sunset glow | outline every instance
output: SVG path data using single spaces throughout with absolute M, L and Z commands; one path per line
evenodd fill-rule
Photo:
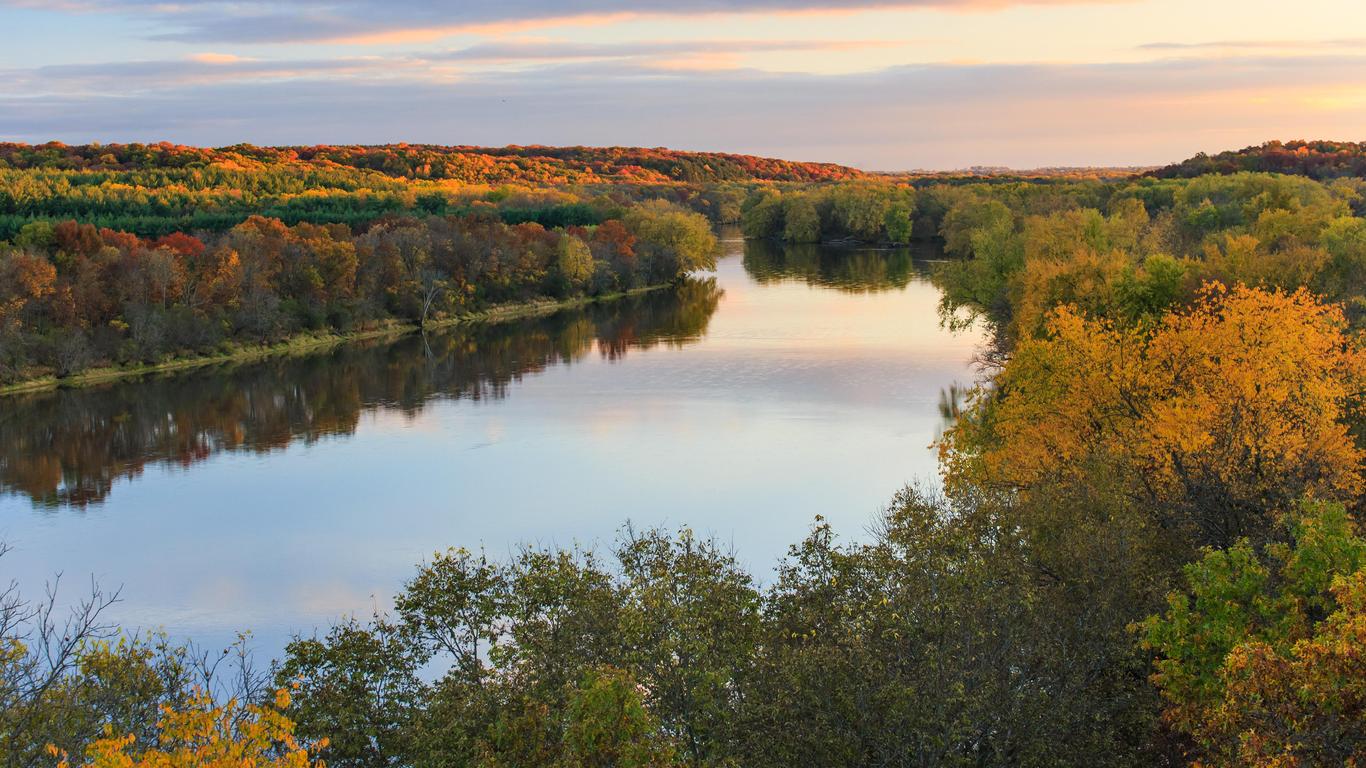
M 0 24 L 19 32 L 1 53 L 0 141 L 174 141 L 199 145 L 409 141 L 454 144 L 620 144 L 739 152 L 846 163 L 872 169 L 953 168 L 971 165 L 1144 165 L 1266 140 L 1306 137 L 1357 138 L 1366 124 L 1366 9 L 1348 0 L 1317 0 L 1296 4 L 1154 0 L 1047 2 L 944 0 L 727 0 L 685 7 L 604 0 L 486 4 L 310 0 L 274 5 L 209 1 L 170 5 L 136 0 L 97 0 L 60 4 L 2 0 Z M 67 39 L 61 47 L 43 43 L 55 33 Z M 1288 99 L 1298 106 L 1292 117 L 1281 108 Z

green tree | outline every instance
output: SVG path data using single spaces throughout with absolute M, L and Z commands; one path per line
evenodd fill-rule
M 1305 504 L 1289 521 L 1291 545 L 1271 544 L 1256 550 L 1244 540 L 1225 550 L 1208 550 L 1202 559 L 1185 568 L 1187 591 L 1170 594 L 1166 613 L 1148 618 L 1142 625 L 1144 645 L 1157 654 L 1154 677 L 1166 703 L 1167 722 L 1194 740 L 1203 763 L 1229 766 L 1348 765 L 1366 756 L 1366 654 L 1366 570 L 1366 546 L 1341 504 Z
M 622 221 L 636 240 L 636 250 L 647 264 L 647 272 L 656 280 L 674 280 L 692 271 L 715 268 L 717 241 L 706 218 L 669 203 L 656 200 L 634 207 Z
M 300 736 L 313 742 L 328 741 L 319 754 L 326 764 L 343 768 L 381 768 L 413 764 L 421 709 L 429 693 L 417 676 L 420 660 L 418 643 L 384 618 L 377 615 L 367 627 L 352 619 L 334 625 L 324 637 L 296 638 L 287 645 L 284 659 L 275 672 L 276 687 L 294 689 L 297 706 L 291 711 Z
M 910 242 L 913 230 L 913 221 L 915 213 L 914 201 L 903 198 L 898 200 L 888 207 L 884 219 L 883 227 L 888 241 L 894 244 L 906 244 Z
M 566 708 L 563 765 L 567 768 L 664 768 L 675 764 L 674 746 L 662 736 L 658 721 L 646 708 L 641 687 L 624 671 L 609 667 L 601 667 L 589 670 L 570 696 Z
M 1342 217 L 1331 221 L 1322 234 L 1322 242 L 1329 256 L 1321 273 L 1315 279 L 1314 288 L 1328 298 L 1343 302 L 1347 313 L 1357 324 L 1366 318 L 1366 291 L 1361 287 L 1366 285 L 1366 219 L 1355 217 Z
M 31 222 L 21 227 L 13 239 L 13 245 L 20 249 L 33 249 L 38 251 L 47 252 L 56 244 L 55 235 L 52 222 L 41 220 Z
M 813 201 L 807 195 L 785 195 L 782 201 L 784 226 L 782 236 L 785 241 L 796 243 L 811 243 L 820 241 L 822 232 L 820 216 Z
M 869 184 L 853 184 L 836 187 L 831 194 L 835 220 L 841 229 L 849 235 L 861 240 L 875 242 L 881 239 L 891 204 L 887 189 Z
M 783 214 L 784 210 L 782 195 L 772 190 L 765 190 L 752 194 L 744 203 L 741 216 L 741 227 L 745 237 L 757 239 L 781 236 L 784 228 Z
M 967 310 L 971 317 L 984 313 L 1002 329 L 1009 323 L 1013 310 L 1010 293 L 1011 281 L 1025 265 L 1023 241 L 1015 231 L 1014 218 L 1009 208 L 997 201 L 970 200 L 957 204 L 946 214 L 942 230 L 946 252 L 964 258 L 946 263 L 938 272 L 937 279 L 942 289 L 941 312 L 952 323 L 958 310 Z
M 693 765 L 714 764 L 725 757 L 737 692 L 735 682 L 753 651 L 759 619 L 759 594 L 733 554 L 722 551 L 714 540 L 699 540 L 686 528 L 673 537 L 657 530 L 636 532 L 628 528 L 617 551 L 623 577 L 624 603 L 620 630 L 627 645 L 625 666 L 649 692 L 649 705 L 667 734 L 677 742 L 683 754 Z
M 819 524 L 780 566 L 778 580 L 765 596 L 763 629 L 753 665 L 741 682 L 739 762 L 745 765 L 872 766 L 894 764 L 949 766 L 1013 765 L 1030 766 L 1143 765 L 1146 700 L 1133 695 L 1132 638 L 1109 621 L 1099 633 L 1086 587 L 1064 588 L 1041 576 L 1030 559 L 1030 546 L 1001 507 L 954 505 L 909 489 L 894 499 L 869 543 L 839 545 L 828 525 Z

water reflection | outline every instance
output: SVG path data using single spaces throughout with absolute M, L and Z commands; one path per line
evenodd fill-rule
M 4 560 L 5 575 L 36 595 L 55 571 L 124 590 L 109 620 L 214 645 L 252 629 L 264 658 L 278 653 L 291 633 L 329 625 L 342 615 L 368 612 L 411 577 L 415 563 L 448 546 L 484 547 L 500 556 L 522 542 L 608 544 L 627 519 L 641 527 L 687 525 L 732 545 L 756 573 L 765 573 L 820 514 L 846 539 L 857 539 L 897 487 L 938 477 L 934 441 L 957 397 L 953 383 L 972 383 L 981 333 L 950 333 L 939 324 L 939 291 L 922 273 L 923 260 L 895 252 L 805 248 L 774 258 L 772 246 L 728 238 L 712 282 L 503 326 L 472 327 L 432 336 L 351 345 L 304 357 L 228 366 L 97 388 L 0 399 L 0 538 L 16 547 Z M 83 513 L 45 514 L 43 507 L 82 507 Z
M 744 252 L 744 266 L 747 273 L 760 284 L 796 280 L 815 286 L 830 288 L 852 293 L 864 293 L 903 290 L 914 278 L 928 275 L 928 263 L 916 259 L 910 248 L 887 249 L 841 248 L 811 244 L 787 244 L 766 240 L 746 241 Z
M 696 279 L 674 288 L 539 318 L 489 325 L 474 325 L 428 335 L 342 345 L 325 352 L 241 365 L 211 367 L 176 375 L 90 388 L 42 393 L 6 399 L 0 412 L 0 493 L 22 494 L 38 507 L 84 507 L 105 502 L 117 480 L 140 476 L 149 465 L 191 466 L 221 452 L 266 453 L 299 442 L 310 444 L 330 435 L 353 435 L 364 411 L 382 408 L 414 416 L 436 399 L 499 399 L 507 396 L 511 384 L 554 365 L 572 363 L 593 354 L 614 362 L 633 350 L 661 345 L 680 347 L 702 338 L 723 294 L 714 279 Z

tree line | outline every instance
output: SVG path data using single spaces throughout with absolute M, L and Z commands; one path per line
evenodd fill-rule
M 356 227 L 393 215 L 496 215 L 509 224 L 536 222 L 545 226 L 592 225 L 623 215 L 625 209 L 639 202 L 659 199 L 684 205 L 718 222 L 736 221 L 749 183 L 731 182 L 712 184 L 657 183 L 536 186 L 527 184 L 463 185 L 450 182 L 390 177 L 378 171 L 340 167 L 286 166 L 261 168 L 214 165 L 202 167 L 154 167 L 129 169 L 0 169 L 0 239 L 10 239 L 27 223 L 72 220 L 151 238 L 177 232 L 224 231 L 255 215 L 279 219 L 287 223 L 343 223 Z
M 1293 291 L 1302 287 L 1339 306 L 1355 328 L 1366 319 L 1366 226 L 1360 182 L 1323 184 L 1302 177 L 1241 173 L 1172 181 L 1146 179 L 1103 187 L 966 187 L 929 198 L 947 253 L 961 258 L 945 266 L 940 275 L 946 313 L 965 312 L 991 322 L 1005 345 L 1043 333 L 1049 311 L 1060 304 L 1074 305 L 1091 315 L 1130 325 L 1152 322 L 1171 310 L 1191 305 L 1209 282 Z
M 785 190 L 762 189 L 749 196 L 742 205 L 741 223 L 746 237 L 780 239 L 790 243 L 814 243 L 839 239 L 870 243 L 906 244 L 911 240 L 916 202 L 915 190 L 905 186 L 882 183 L 868 183 Z
M 465 184 L 524 184 L 544 186 L 571 183 L 655 183 L 743 181 L 796 181 L 846 180 L 864 175 L 856 169 L 829 163 L 800 162 L 738 154 L 670 150 L 666 148 L 509 146 L 500 148 L 411 144 L 264 147 L 242 144 L 219 148 L 203 148 L 170 143 L 66 145 L 57 141 L 39 145 L 0 142 L 0 168 L 123 171 L 156 168 L 203 168 L 211 166 L 268 169 L 290 166 L 315 170 L 350 169 L 373 171 L 393 178 L 448 180 Z
M 1301 175 L 1320 180 L 1366 176 L 1366 143 L 1356 142 L 1295 140 L 1286 142 L 1272 141 L 1238 150 L 1225 151 L 1212 155 L 1202 153 L 1181 162 L 1152 171 L 1151 175 L 1162 178 L 1190 178 L 1208 174 L 1227 174 L 1248 171 Z
M 67 377 L 93 366 L 153 363 L 176 357 L 229 352 L 241 344 L 274 342 L 303 331 L 352 331 L 398 320 L 422 325 L 505 303 L 605 294 L 674 281 L 692 271 L 712 266 L 716 242 L 705 217 L 660 200 L 632 206 L 619 217 L 591 226 L 545 227 L 532 221 L 511 226 L 495 215 L 391 217 L 357 231 L 343 224 L 295 224 L 256 215 L 220 234 L 173 234 L 151 239 L 73 221 L 29 223 L 0 252 L 0 381 L 11 381 L 48 373 Z

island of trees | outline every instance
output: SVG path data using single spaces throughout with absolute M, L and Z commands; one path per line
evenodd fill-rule
M 135 312 L 164 312 L 162 329 L 189 327 L 196 311 L 230 336 L 396 316 L 421 321 L 424 273 L 403 266 L 415 240 L 446 284 L 438 307 L 644 285 L 705 263 L 706 230 L 695 216 L 740 223 L 750 238 L 891 244 L 936 239 L 949 257 L 938 270 L 945 323 L 985 322 L 995 334 L 983 357 L 993 372 L 940 441 L 943 493 L 909 488 L 893 495 L 870 540 L 849 544 L 819 518 L 780 564 L 774 581 L 762 585 L 726 547 L 688 531 L 623 529 L 613 548 L 527 547 L 504 559 L 465 549 L 437 550 L 393 598 L 394 610 L 296 639 L 268 670 L 241 663 L 231 678 L 192 649 L 155 636 L 129 637 L 99 623 L 108 596 L 96 591 L 65 630 L 47 605 L 10 592 L 0 598 L 0 742 L 12 765 L 167 765 L 496 766 L 1333 766 L 1366 764 L 1366 339 L 1366 180 L 1304 164 L 1289 174 L 1222 166 L 1111 179 L 882 177 L 782 180 L 758 178 L 552 190 L 601 218 L 553 225 L 508 222 L 521 191 L 472 189 L 442 197 L 441 211 L 326 223 L 249 218 L 193 232 L 120 231 L 30 214 L 3 251 L 8 328 L 28 351 L 76 334 L 107 356 L 132 341 Z M 245 301 L 254 284 L 234 276 L 235 299 L 196 304 L 231 253 L 241 275 L 265 273 L 279 303 Z M 185 276 L 156 282 L 142 265 L 108 272 L 139 287 L 119 294 L 87 264 L 138 265 L 145 259 L 183 265 Z M 87 284 L 111 314 L 61 315 L 63 296 Z M 1334 144 L 1267 145 L 1270 158 L 1287 146 L 1326 154 Z M 262 305 L 276 325 L 252 325 Z

